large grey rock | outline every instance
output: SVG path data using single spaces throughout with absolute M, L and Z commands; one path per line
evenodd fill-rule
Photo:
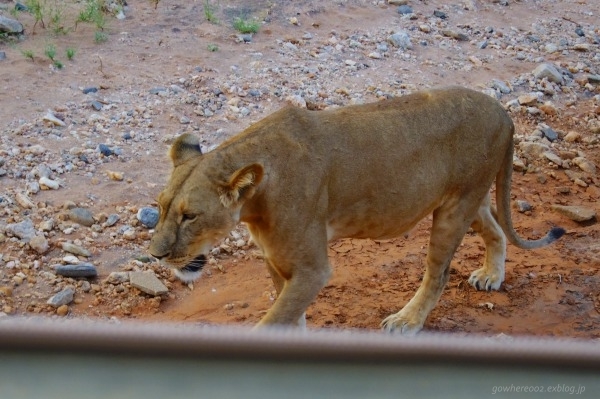
M 149 271 L 149 272 L 129 272 L 130 282 L 131 285 L 148 294 L 155 296 L 167 293 L 168 289 L 156 276 L 154 272 Z
M 589 208 L 581 206 L 573 206 L 553 205 L 552 209 L 574 221 L 579 222 L 583 222 L 591 220 L 596 217 L 596 213 L 594 209 Z
M 399 48 L 403 50 L 412 49 L 413 47 L 411 41 L 410 35 L 405 31 L 399 31 L 389 36 L 387 40 L 394 46 Z
M 536 79 L 541 79 L 546 78 L 548 81 L 563 84 L 564 80 L 562 74 L 551 64 L 547 63 L 543 63 L 534 69 L 533 74 Z
M 23 25 L 19 21 L 0 15 L 0 32 L 12 34 L 19 34 L 23 32 Z
M 7 225 L 6 230 L 9 234 L 17 237 L 24 242 L 28 242 L 36 235 L 36 231 L 32 221 L 30 219 L 26 219 L 21 222 Z

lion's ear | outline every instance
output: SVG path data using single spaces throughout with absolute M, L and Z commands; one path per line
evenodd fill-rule
M 200 143 L 198 138 L 191 134 L 187 133 L 181 135 L 175 140 L 170 149 L 169 154 L 174 166 L 178 166 L 182 164 L 193 157 L 197 156 L 202 155 L 200 147 Z
M 264 173 L 263 166 L 259 164 L 251 164 L 234 172 L 227 183 L 221 188 L 220 199 L 224 206 L 228 208 L 237 204 L 241 201 L 251 198 L 254 194 L 257 186 L 261 181 Z

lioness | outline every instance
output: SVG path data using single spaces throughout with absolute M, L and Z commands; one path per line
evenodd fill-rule
M 558 239 L 565 231 L 555 227 L 542 239 L 528 241 L 519 237 L 513 229 L 510 212 L 510 189 L 513 154 L 513 123 L 501 105 L 485 94 L 459 87 L 425 91 L 384 101 L 318 112 L 288 107 L 273 113 L 208 153 L 201 154 L 198 139 L 188 134 L 181 135 L 171 147 L 170 154 L 174 167 L 168 186 L 159 194 L 160 219 L 150 245 L 150 253 L 172 269 L 183 280 L 192 280 L 199 276 L 212 246 L 240 222 L 246 223 L 254 241 L 263 251 L 279 298 L 258 325 L 304 324 L 304 312 L 328 280 L 331 272 L 327 254 L 328 241 L 344 237 L 382 239 L 396 237 L 407 231 L 428 214 L 434 214 L 423 282 L 415 295 L 401 311 L 386 318 L 381 325 L 387 330 L 412 335 L 421 329 L 428 314 L 437 302 L 448 279 L 450 260 L 470 226 L 481 235 L 486 247 L 484 265 L 470 276 L 469 282 L 478 290 L 498 289 L 504 279 L 506 236 L 515 246 L 528 249 L 541 247 Z M 490 203 L 490 187 L 495 178 L 498 215 Z

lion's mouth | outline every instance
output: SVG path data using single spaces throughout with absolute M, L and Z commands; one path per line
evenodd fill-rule
M 185 282 L 191 282 L 197 279 L 201 276 L 203 268 L 206 264 L 207 260 L 205 255 L 199 255 L 185 266 L 179 269 L 174 269 L 176 276 L 181 280 Z

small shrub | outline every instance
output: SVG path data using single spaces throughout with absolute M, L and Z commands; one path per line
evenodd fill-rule
M 211 4 L 209 0 L 205 0 L 204 5 L 204 14 L 207 21 L 217 24 L 219 22 L 215 14 L 215 10 L 216 8 L 215 6 Z
M 212 52 L 214 52 L 218 51 L 219 48 L 218 47 L 216 44 L 208 44 L 208 50 Z
M 249 20 L 238 17 L 233 21 L 233 27 L 241 33 L 245 34 L 252 33 L 257 33 L 260 27 L 260 23 L 255 20 Z
M 55 61 L 56 53 L 56 47 L 52 44 L 47 44 L 45 48 L 44 53 L 51 61 Z
M 66 55 L 68 59 L 68 60 L 72 60 L 74 58 L 76 51 L 74 48 L 67 48 L 66 51 Z
M 24 56 L 32 61 L 34 61 L 34 52 L 31 50 L 22 50 L 21 52 L 23 55 Z
M 108 35 L 105 33 L 101 31 L 97 31 L 96 30 L 94 39 L 96 43 L 103 43 L 107 41 L 108 39 Z

